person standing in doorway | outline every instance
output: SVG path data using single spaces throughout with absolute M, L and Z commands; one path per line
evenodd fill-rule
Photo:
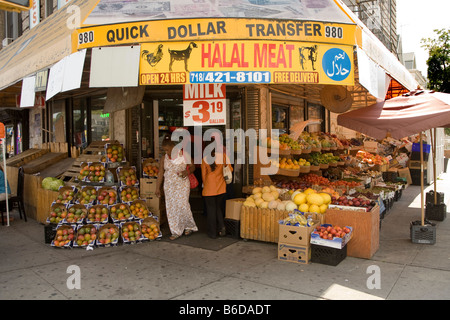
M 188 177 L 190 173 L 194 172 L 195 167 L 190 159 L 186 159 L 187 155 L 181 150 L 174 152 L 175 144 L 167 134 L 162 143 L 162 148 L 165 154 L 161 159 L 156 188 L 156 196 L 160 198 L 161 186 L 163 184 L 166 206 L 166 212 L 169 226 L 171 233 L 170 240 L 175 240 L 183 234 L 187 236 L 198 230 L 193 217 L 189 201 L 190 189 L 190 183 Z
M 221 147 L 214 141 L 210 143 L 210 144 L 208 149 L 212 150 L 210 159 L 209 156 L 203 157 L 201 166 L 203 186 L 202 195 L 205 200 L 207 215 L 208 237 L 215 239 L 218 235 L 222 237 L 226 235 L 226 232 L 224 224 L 224 215 L 225 211 L 224 204 L 224 200 L 226 196 L 226 183 L 223 174 L 224 165 L 228 166 L 232 169 L 230 162 L 227 157 L 223 147 Z

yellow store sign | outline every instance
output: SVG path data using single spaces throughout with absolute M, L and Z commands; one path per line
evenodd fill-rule
M 74 50 L 95 47 L 161 41 L 178 41 L 239 40 L 266 40 L 303 41 L 351 45 L 355 44 L 355 35 L 356 25 L 348 24 L 327 23 L 314 21 L 264 19 L 207 18 L 209 19 L 188 19 L 145 21 L 108 25 L 88 26 L 75 31 L 72 40 Z
M 353 46 L 333 45 L 304 42 L 270 41 L 247 41 L 202 41 L 145 43 L 141 44 L 140 69 L 140 85 L 165 84 L 214 83 L 297 83 L 354 85 Z

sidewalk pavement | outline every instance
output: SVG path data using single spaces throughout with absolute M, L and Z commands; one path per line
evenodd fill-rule
M 44 226 L 32 219 L 20 220 L 16 209 L 12 213 L 14 219 L 9 227 L 0 225 L 0 299 L 6 300 L 13 299 L 105 299 L 190 300 L 313 300 L 321 299 L 340 300 L 373 300 L 450 299 L 450 220 L 437 222 L 437 242 L 433 245 L 411 243 L 409 225 L 411 221 L 420 220 L 420 186 L 409 186 L 382 222 L 380 233 L 380 247 L 371 260 L 347 257 L 337 267 L 314 263 L 303 265 L 277 260 L 277 244 L 253 241 L 218 239 L 213 241 L 223 241 L 224 246 L 213 250 L 186 245 L 181 241 L 156 241 L 132 245 L 121 245 L 110 248 L 96 248 L 91 251 L 80 249 L 55 249 L 44 243 Z M 437 183 L 439 193 L 450 189 L 450 174 L 444 173 Z M 69 289 L 74 274 L 71 266 L 79 266 L 81 288 Z M 380 287 L 371 288 L 371 277 L 375 270 L 379 271 Z M 431 185 L 426 187 L 425 192 L 434 189 Z M 450 198 L 447 191 L 446 201 Z

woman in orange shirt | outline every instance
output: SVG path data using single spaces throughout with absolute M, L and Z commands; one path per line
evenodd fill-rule
M 205 200 L 207 215 L 208 236 L 213 239 L 217 238 L 217 234 L 222 237 L 226 235 L 226 232 L 224 224 L 224 217 L 225 209 L 223 205 L 226 195 L 226 183 L 223 176 L 223 169 L 224 165 L 228 165 L 232 169 L 230 162 L 224 152 L 223 148 L 217 149 L 217 145 L 215 141 L 210 143 L 216 145 L 211 153 L 211 158 L 205 156 L 202 160 L 201 169 L 202 173 L 203 187 L 202 195 Z

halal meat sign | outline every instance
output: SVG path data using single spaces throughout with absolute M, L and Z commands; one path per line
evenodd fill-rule
M 183 86 L 183 102 L 184 122 L 184 126 L 220 125 L 226 125 L 226 89 L 225 84 L 187 84 Z

